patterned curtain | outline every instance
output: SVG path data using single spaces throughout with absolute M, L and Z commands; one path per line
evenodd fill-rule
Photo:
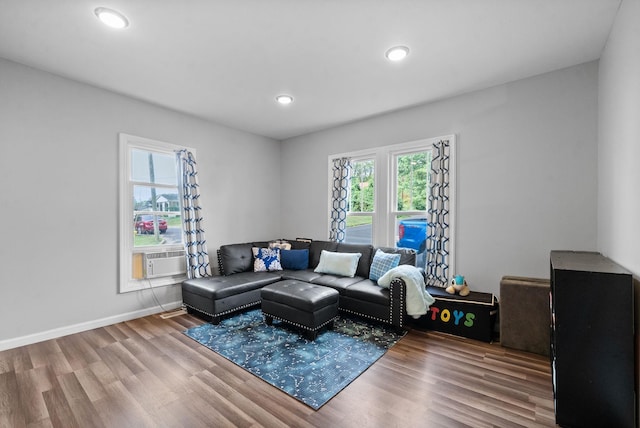
M 185 249 L 187 261 L 189 278 L 199 278 L 211 276 L 211 272 L 204 231 L 201 224 L 202 220 L 201 208 L 199 201 L 200 196 L 197 175 L 197 169 L 195 160 L 192 153 L 184 149 L 176 152 L 181 181 L 180 191 L 182 199 L 183 213 L 183 227 L 185 243 Z
M 442 286 L 447 286 L 449 275 L 449 256 L 451 247 L 450 236 L 450 179 L 449 175 L 450 169 L 450 141 L 442 140 L 433 144 L 431 167 L 431 180 L 428 199 L 428 229 L 426 251 L 426 262 L 425 271 L 427 278 L 427 285 Z
M 329 241 L 340 242 L 344 241 L 346 233 L 346 223 L 348 208 L 350 183 L 351 163 L 351 159 L 345 157 L 333 159 L 333 178 L 330 223 L 330 228 Z

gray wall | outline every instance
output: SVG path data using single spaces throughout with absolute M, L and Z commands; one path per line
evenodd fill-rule
M 595 250 L 597 239 L 597 63 L 593 62 L 468 94 L 284 141 L 282 148 L 282 195 L 282 236 L 305 236 L 318 239 L 327 239 L 327 157 L 332 154 L 456 133 L 458 146 L 457 243 L 457 271 L 466 276 L 472 289 L 498 293 L 502 275 L 549 277 L 548 254 L 551 249 Z
M 150 291 L 117 294 L 118 133 L 123 132 L 196 148 L 200 170 L 206 230 L 211 254 L 221 244 L 246 240 L 304 236 L 319 239 L 327 238 L 327 157 L 331 154 L 451 134 L 458 137 L 457 254 L 458 272 L 466 275 L 473 289 L 497 292 L 502 274 L 548 277 L 548 250 L 555 249 L 599 250 L 640 275 L 640 259 L 635 247 L 640 237 L 638 222 L 640 171 L 634 164 L 640 156 L 637 114 L 640 104 L 637 75 L 640 70 L 637 23 L 640 14 L 638 1 L 625 0 L 599 65 L 594 62 L 358 122 L 279 143 L 145 103 L 0 59 L 0 135 L 1 221 L 5 244 L 0 251 L 0 343 L 49 331 L 62 331 L 69 326 L 89 327 L 156 309 Z M 273 177 L 280 170 L 281 189 L 253 190 L 258 176 Z M 162 304 L 181 300 L 177 286 L 155 289 Z
M 636 336 L 635 340 L 636 366 L 640 357 L 640 341 L 637 336 L 640 330 L 640 251 L 637 246 L 640 241 L 640 169 L 638 165 L 640 159 L 640 51 L 638 42 L 640 38 L 640 3 L 636 0 L 624 0 L 618 13 L 615 23 L 600 61 L 599 89 L 598 156 L 599 164 L 598 189 L 598 250 L 633 272 L 635 279 Z M 640 383 L 640 373 L 636 373 L 636 392 Z M 636 394 L 637 400 L 636 407 L 640 406 L 640 395 Z
M 640 113 L 640 11 L 640 1 L 625 0 L 620 9 L 600 62 L 599 90 L 598 157 L 599 162 L 598 221 L 598 247 L 601 252 L 632 271 L 636 277 L 640 277 Z
M 118 133 L 122 132 L 196 148 L 206 231 L 211 254 L 220 244 L 241 239 L 269 239 L 280 226 L 277 216 L 260 215 L 258 210 L 278 214 L 280 195 L 277 186 L 267 191 L 252 191 L 258 176 L 270 176 L 280 168 L 279 142 L 224 127 L 0 59 L 0 177 L 2 184 L 0 216 L 3 242 L 0 251 L 0 350 L 3 341 L 53 330 L 63 334 L 69 326 L 89 327 L 137 315 L 156 306 L 149 290 L 118 295 Z M 155 289 L 161 303 L 180 302 L 182 297 L 178 286 Z

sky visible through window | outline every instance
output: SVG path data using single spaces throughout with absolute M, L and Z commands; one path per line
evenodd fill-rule
M 131 173 L 132 181 L 165 185 L 177 186 L 176 161 L 175 155 L 148 151 L 137 149 L 132 149 L 132 157 L 131 161 L 132 169 Z M 135 185 L 133 195 L 135 204 L 139 204 L 151 200 L 153 187 Z M 173 194 L 177 195 L 177 190 L 156 188 L 156 194 Z

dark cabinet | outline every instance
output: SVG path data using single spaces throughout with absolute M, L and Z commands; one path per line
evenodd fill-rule
M 550 255 L 551 293 L 551 360 L 556 419 L 558 425 L 570 427 L 633 427 L 635 423 L 634 360 L 634 310 L 633 279 L 632 274 L 599 253 L 591 252 L 552 251 Z

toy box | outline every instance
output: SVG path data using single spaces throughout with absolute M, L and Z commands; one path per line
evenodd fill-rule
M 414 321 L 415 325 L 426 329 L 438 331 L 487 342 L 491 342 L 493 338 L 494 328 L 498 312 L 498 301 L 494 294 L 472 291 L 469 295 L 464 297 L 447 293 L 444 288 L 428 286 L 427 291 L 435 298 L 435 302 L 430 308 L 427 314 Z

